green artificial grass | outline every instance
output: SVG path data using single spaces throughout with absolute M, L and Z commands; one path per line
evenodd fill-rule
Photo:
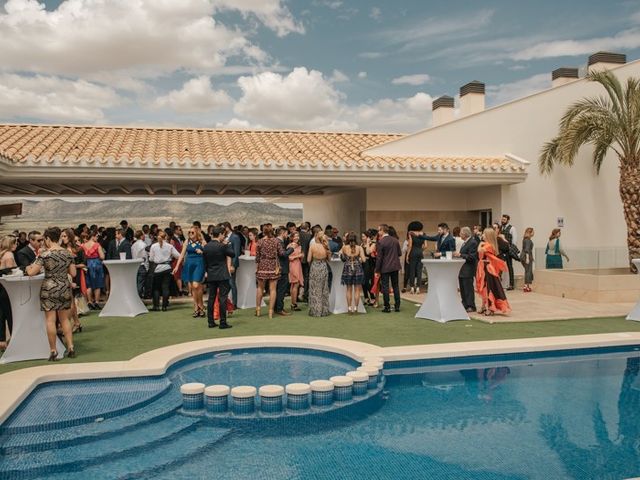
M 189 304 L 171 306 L 168 312 L 153 312 L 133 318 L 98 317 L 97 311 L 81 318 L 84 327 L 83 332 L 74 336 L 77 358 L 65 359 L 57 364 L 106 361 L 127 360 L 148 351 L 169 345 L 201 339 L 257 335 L 301 335 L 331 337 L 365 342 L 385 347 L 390 346 L 554 336 L 635 331 L 640 331 L 640 322 L 625 321 L 623 317 L 492 324 L 476 321 L 455 321 L 444 324 L 413 318 L 418 308 L 405 302 L 401 313 L 382 314 L 379 310 L 369 309 L 369 313 L 353 316 L 345 314 L 319 318 L 309 317 L 305 309 L 288 317 L 277 316 L 269 321 L 264 307 L 262 317 L 256 318 L 252 309 L 236 311 L 228 321 L 234 328 L 226 330 L 209 329 L 205 318 L 191 318 L 192 308 Z M 39 360 L 0 365 L 0 374 L 22 368 L 48 364 L 47 360 Z

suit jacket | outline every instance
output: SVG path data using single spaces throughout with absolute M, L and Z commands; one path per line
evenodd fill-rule
M 307 257 L 309 249 L 310 242 L 312 238 L 311 232 L 305 231 L 299 231 L 299 242 L 303 255 L 302 260 L 303 265 L 307 263 Z
M 402 254 L 400 243 L 397 239 L 389 235 L 386 235 L 377 242 L 376 248 L 377 254 L 375 270 L 376 272 L 385 273 L 400 271 L 401 267 L 400 258 Z
M 475 277 L 478 260 L 478 243 L 475 237 L 471 236 L 463 245 L 460 250 L 460 258 L 465 259 L 465 264 L 461 268 L 459 274 L 459 278 L 471 278 Z
M 109 243 L 106 255 L 107 260 L 120 260 L 120 253 L 126 253 L 126 259 L 132 259 L 131 244 L 125 237 L 121 241 L 119 246 L 117 246 L 117 241 L 118 240 L 114 239 Z
M 227 257 L 234 258 L 235 254 L 231 244 L 224 244 L 216 240 L 212 240 L 206 244 L 203 250 L 203 257 L 207 274 L 207 282 L 221 281 L 230 279 L 230 274 L 227 265 Z
M 279 260 L 281 273 L 281 278 L 282 278 L 289 273 L 289 261 L 288 257 L 293 253 L 294 249 L 293 247 L 289 247 L 284 250 L 283 254 L 279 256 Z M 284 248 L 284 242 L 279 239 L 283 245 Z
M 446 235 L 438 235 L 432 236 L 426 235 L 418 236 L 418 238 L 430 241 L 437 241 L 437 250 L 444 256 L 448 250 L 449 251 L 454 252 L 456 249 L 455 242 L 455 238 L 450 234 Z
M 229 244 L 233 250 L 234 256 L 232 261 L 232 265 L 237 269 L 239 266 L 239 258 L 242 253 L 242 241 L 240 235 L 233 231 L 229 237 Z
M 36 258 L 35 252 L 31 249 L 29 245 L 27 246 L 17 251 L 16 250 L 15 258 L 17 266 L 24 270 L 26 267 L 34 262 Z

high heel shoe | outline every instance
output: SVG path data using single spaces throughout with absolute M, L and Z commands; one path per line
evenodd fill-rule
M 57 351 L 51 351 L 49 356 L 48 361 L 53 362 L 57 361 L 58 360 L 57 358 L 58 354 Z
M 75 358 L 76 356 L 76 354 L 74 349 L 72 346 L 67 352 L 67 358 Z
M 297 304 L 292 304 L 291 307 L 292 311 L 301 311 L 301 310 L 298 306 Z
M 195 309 L 192 315 L 192 318 L 198 318 L 200 315 L 200 311 L 198 307 L 196 310 Z
M 81 333 L 83 327 L 81 323 L 78 324 L 73 326 L 72 333 L 72 334 Z
M 274 310 L 273 312 L 273 310 L 269 310 L 269 311 L 268 315 L 269 319 L 273 319 Z
M 261 315 L 261 307 L 256 307 L 255 317 L 256 315 L 256 317 L 260 317 Z
M 198 316 L 203 318 L 207 316 L 206 315 L 204 308 L 199 308 L 198 312 Z

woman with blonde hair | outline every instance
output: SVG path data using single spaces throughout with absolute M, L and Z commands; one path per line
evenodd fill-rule
M 357 313 L 361 295 L 364 278 L 364 272 L 363 265 L 366 261 L 363 248 L 357 244 L 357 237 L 354 232 L 350 232 L 346 237 L 345 243 L 341 250 L 341 258 L 345 263 L 341 279 L 341 283 L 346 286 L 346 296 L 348 307 L 348 311 L 349 315 Z
M 561 231 L 558 227 L 552 230 L 545 252 L 546 258 L 546 269 L 563 269 L 563 256 L 569 263 L 569 258 L 561 246 L 560 241 Z
M 478 312 L 490 316 L 497 312 L 505 314 L 509 313 L 511 309 L 506 297 L 500 278 L 501 273 L 507 270 L 507 266 L 506 262 L 498 257 L 498 242 L 497 235 L 494 229 L 488 228 L 483 231 L 482 241 L 478 248 L 478 256 L 479 260 L 476 275 L 476 287 L 482 298 L 482 309 Z
M 323 317 L 329 315 L 329 287 L 328 283 L 329 273 L 329 267 L 328 262 L 331 257 L 328 241 L 325 234 L 321 230 L 316 233 L 314 238 L 314 242 L 310 244 L 308 253 L 307 260 L 310 265 L 309 276 L 309 315 L 313 317 Z
M 184 260 L 184 265 L 181 271 L 181 277 L 183 282 L 188 284 L 193 298 L 194 311 L 192 315 L 193 318 L 202 317 L 206 316 L 203 297 L 204 291 L 203 283 L 205 275 L 205 264 L 203 254 L 206 243 L 202 231 L 193 225 L 188 232 L 188 239 L 182 245 L 182 250 L 171 274 L 175 275 L 180 271 L 180 267 Z
M 0 351 L 4 351 L 7 346 L 7 330 L 10 335 L 12 331 L 12 314 L 10 302 L 7 292 L 1 284 L 0 287 Z M 17 238 L 12 235 L 6 235 L 0 242 L 0 275 L 5 270 L 7 274 L 12 269 L 17 267 L 14 256 L 17 246 Z
M 533 268 L 534 259 L 533 261 L 533 251 L 534 245 L 532 239 L 535 233 L 533 228 L 529 227 L 525 230 L 523 237 L 521 255 L 520 259 L 525 271 L 524 278 L 524 286 L 523 291 L 526 293 L 532 291 L 531 285 L 534 279 Z

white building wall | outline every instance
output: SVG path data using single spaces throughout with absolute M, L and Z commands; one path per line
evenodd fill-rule
M 460 119 L 448 124 L 432 128 L 370 150 L 367 153 L 395 156 L 444 155 L 494 156 L 510 153 L 531 162 L 527 180 L 521 184 L 502 187 L 500 206 L 498 210 L 509 213 L 520 232 L 530 226 L 537 230 L 536 245 L 542 246 L 551 229 L 556 227 L 558 217 L 564 217 L 563 239 L 566 246 L 573 250 L 594 247 L 600 250 L 609 248 L 626 249 L 626 229 L 618 187 L 619 180 L 617 159 L 610 153 L 606 159 L 599 176 L 595 175 L 592 165 L 590 148 L 582 149 L 573 168 L 557 168 L 551 176 L 542 176 L 538 173 L 537 160 L 543 144 L 557 134 L 559 120 L 570 104 L 585 97 L 601 95 L 606 92 L 598 85 L 582 79 Z M 623 81 L 629 76 L 640 77 L 640 60 L 616 68 L 613 72 Z
M 359 232 L 361 214 L 366 208 L 366 189 L 356 189 L 349 191 L 318 196 L 300 197 L 303 204 L 303 219 L 310 222 L 312 225 L 319 224 L 324 227 L 328 224 L 335 226 L 342 232 L 353 231 Z

